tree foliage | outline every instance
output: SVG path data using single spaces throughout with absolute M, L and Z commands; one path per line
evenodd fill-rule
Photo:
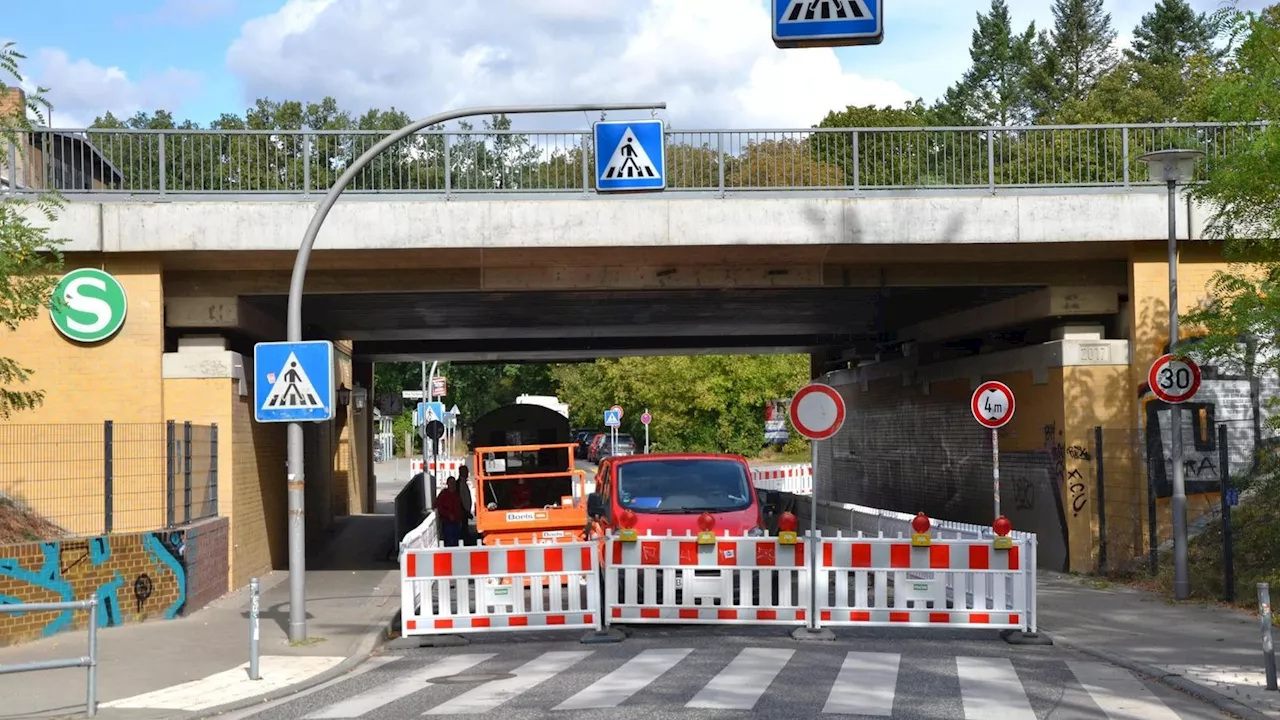
M 1193 195 L 1213 208 L 1205 233 L 1223 241 L 1224 253 L 1234 261 L 1228 269 L 1214 274 L 1209 283 L 1209 301 L 1182 319 L 1188 326 L 1204 334 L 1195 344 L 1194 353 L 1211 362 L 1230 363 L 1253 374 L 1280 373 L 1280 124 L 1280 4 L 1259 13 L 1238 13 L 1232 20 L 1233 33 L 1242 40 L 1230 58 L 1224 75 L 1204 96 L 1205 107 L 1215 120 L 1228 121 L 1263 119 L 1271 122 L 1225 157 L 1216 159 L 1205 183 L 1190 189 Z M 1271 425 L 1280 427 L 1274 414 Z
M 639 418 L 646 408 L 653 417 L 650 434 L 656 450 L 664 452 L 700 451 L 738 453 L 754 457 L 764 447 L 764 407 L 772 399 L 790 397 L 809 380 L 809 360 L 806 356 L 788 355 L 749 356 L 733 355 L 684 356 L 602 359 L 590 364 L 553 365 L 551 372 L 562 401 L 569 403 L 572 423 L 581 428 L 601 428 L 604 411 L 616 403 L 625 408 L 622 431 L 641 439 L 644 430 Z M 793 434 L 792 447 L 803 447 L 803 441 Z
M 61 203 L 55 193 L 46 193 L 34 198 L 5 195 L 0 201 L 0 326 L 6 332 L 16 332 L 22 323 L 36 318 L 49 301 L 51 292 L 58 282 L 57 274 L 63 264 L 59 248 L 63 241 L 50 237 L 48 227 Z M 51 107 L 45 98 L 46 88 L 37 88 L 34 92 L 26 94 L 24 103 L 9 102 L 10 91 L 22 86 L 21 62 L 25 58 L 11 42 L 0 46 L 0 110 L 0 167 L 13 167 L 8 156 L 9 148 L 20 154 L 14 161 L 30 157 L 31 113 L 42 126 L 47 112 Z M 8 420 L 16 412 L 36 407 L 44 400 L 44 390 L 28 387 L 34 371 L 13 359 L 0 356 L 0 419 Z M 16 178 L 5 178 L 8 183 L 17 183 Z

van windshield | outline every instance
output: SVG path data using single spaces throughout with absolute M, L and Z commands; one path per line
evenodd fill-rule
M 696 459 L 669 459 L 619 464 L 617 486 L 618 500 L 621 507 L 638 513 L 673 514 L 738 511 L 751 507 L 751 492 L 746 471 L 741 463 L 733 460 L 700 458 Z

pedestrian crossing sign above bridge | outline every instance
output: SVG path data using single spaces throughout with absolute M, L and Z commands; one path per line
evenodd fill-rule
M 320 422 L 333 419 L 335 413 L 334 350 L 330 341 L 306 341 L 297 343 L 283 342 L 257 343 L 254 348 L 254 368 L 255 420 L 262 423 L 281 422 Z
M 663 120 L 601 121 L 594 124 L 596 187 L 598 192 L 631 192 L 660 191 L 666 188 L 665 163 L 665 132 Z
M 772 0 L 773 43 L 780 48 L 832 47 L 880 44 L 883 40 L 882 0 Z

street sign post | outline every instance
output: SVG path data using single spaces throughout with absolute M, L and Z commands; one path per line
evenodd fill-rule
M 1008 423 L 1014 415 L 1015 407 L 1015 399 L 1013 391 L 1006 384 L 996 381 L 983 382 L 971 396 L 971 410 L 976 420 L 983 426 L 990 429 L 992 442 L 994 518 L 1001 518 L 1000 503 L 999 458 L 998 429 Z
M 618 431 L 624 412 L 620 406 L 615 404 L 610 409 L 606 411 L 604 416 L 605 426 L 610 429 L 610 446 L 612 451 L 616 445 Z
M 652 417 L 646 407 L 644 412 L 641 416 L 641 422 L 644 427 L 645 433 L 644 453 L 649 454 L 650 441 L 649 434 L 649 427 Z
M 775 46 L 786 49 L 798 48 L 876 45 L 883 41 L 884 29 L 882 13 L 882 0 L 772 0 L 772 35 Z
M 791 402 L 789 412 L 792 424 L 800 434 L 811 441 L 811 499 L 809 539 L 810 546 L 807 550 L 810 562 L 810 578 L 817 578 L 817 553 L 818 442 L 829 438 L 836 434 L 842 426 L 846 415 L 846 407 L 842 396 L 832 386 L 815 382 L 806 386 L 796 393 Z M 808 631 L 819 632 L 817 625 L 817 582 L 810 582 L 811 591 Z
M 1200 388 L 1202 378 L 1200 369 L 1194 361 L 1185 357 L 1178 358 L 1169 353 L 1160 357 L 1151 365 L 1148 376 L 1148 384 L 1153 394 L 1162 401 L 1171 404 L 1181 404 L 1193 398 Z
M 593 126 L 595 157 L 596 188 L 598 193 L 660 191 L 666 188 L 665 159 L 665 131 L 662 119 L 628 121 L 598 121 Z
M 255 421 L 262 423 L 324 422 L 333 419 L 335 414 L 334 351 L 330 341 L 304 341 L 300 342 L 260 342 L 254 346 L 254 365 Z

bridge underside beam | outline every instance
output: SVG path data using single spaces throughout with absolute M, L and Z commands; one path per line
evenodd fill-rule
M 560 362 L 588 361 L 602 357 L 711 354 L 760 354 L 805 353 L 821 351 L 840 339 L 818 336 L 781 335 L 777 336 L 703 337 L 624 337 L 505 339 L 454 341 L 425 340 L 407 341 L 362 341 L 354 343 L 354 358 L 361 361 L 386 362 L 412 362 L 427 358 L 460 362 Z

